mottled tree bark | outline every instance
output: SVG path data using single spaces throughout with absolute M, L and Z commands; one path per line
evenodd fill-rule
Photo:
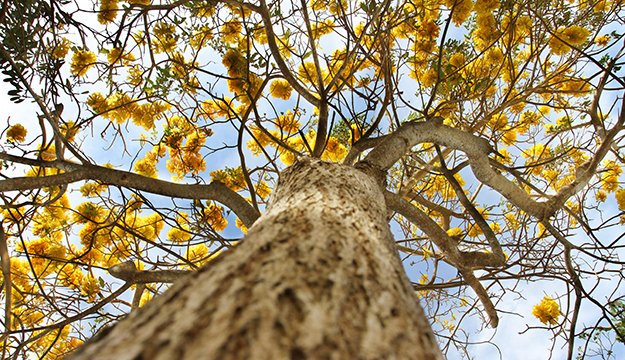
M 442 359 L 433 334 L 402 267 L 387 220 L 387 211 L 382 189 L 374 177 L 358 169 L 305 158 L 283 172 L 267 209 L 236 248 L 219 256 L 190 276 L 180 280 L 169 290 L 131 314 L 127 318 L 79 348 L 69 359 L 321 359 Z

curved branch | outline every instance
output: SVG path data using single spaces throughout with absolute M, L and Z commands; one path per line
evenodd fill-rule
M 491 327 L 496 328 L 498 324 L 499 319 L 498 318 L 497 312 L 487 292 L 471 270 L 461 268 L 457 270 L 459 270 L 463 277 L 465 281 L 476 293 L 478 297 L 482 303 L 489 318 Z
M 14 191 L 34 189 L 62 185 L 82 180 L 94 180 L 108 184 L 175 198 L 198 199 L 208 199 L 218 201 L 233 211 L 249 229 L 260 215 L 241 195 L 240 195 L 219 181 L 214 181 L 207 185 L 203 184 L 179 184 L 147 177 L 129 172 L 87 164 L 83 165 L 64 161 L 49 162 L 26 159 L 26 162 L 40 166 L 52 166 L 64 169 L 67 173 L 43 177 L 24 177 L 0 180 L 0 191 Z
M 400 126 L 397 131 L 388 137 L 368 154 L 363 161 L 386 172 L 401 157 L 410 152 L 412 147 L 421 143 L 429 142 L 464 151 L 469 159 L 472 170 L 478 180 L 497 191 L 504 196 L 512 203 L 527 213 L 541 219 L 545 216 L 546 204 L 534 201 L 525 191 L 496 171 L 491 168 L 488 155 L 494 151 L 487 140 L 461 130 L 444 125 L 442 117 L 437 117 L 429 121 L 423 122 L 407 122 Z
M 457 246 L 459 244 L 453 238 L 425 213 L 411 203 L 394 193 L 385 190 L 384 193 L 386 204 L 388 208 L 402 215 L 408 220 L 416 225 L 428 236 L 444 254 L 447 259 L 454 267 L 471 269 L 484 266 L 493 267 L 498 267 L 504 264 L 499 257 L 492 253 L 481 252 L 477 251 L 465 252 L 460 251 Z
M 283 76 L 296 91 L 303 97 L 312 104 L 319 107 L 320 100 L 310 92 L 297 80 L 288 67 L 281 55 L 277 44 L 275 40 L 275 34 L 273 30 L 272 22 L 266 2 L 263 0 L 260 5 L 255 11 L 261 16 L 267 37 L 267 43 L 278 66 Z

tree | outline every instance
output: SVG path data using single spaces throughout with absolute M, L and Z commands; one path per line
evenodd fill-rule
M 513 297 L 531 294 L 537 283 L 555 284 L 534 305 L 527 331 L 550 332 L 554 345 L 565 341 L 569 359 L 595 355 L 609 358 L 622 343 L 623 225 L 625 221 L 625 190 L 621 184 L 624 127 L 622 1 L 358 1 L 330 0 L 291 2 L 105 0 L 93 2 L 4 2 L 1 14 L 0 66 L 10 86 L 9 98 L 25 110 L 18 124 L 9 117 L 1 150 L 3 218 L 0 234 L 4 308 L 3 357 L 59 358 L 97 334 L 69 358 L 328 358 L 332 357 L 433 359 L 456 352 L 471 356 L 470 318 L 477 315 L 490 329 L 510 320 L 506 305 Z

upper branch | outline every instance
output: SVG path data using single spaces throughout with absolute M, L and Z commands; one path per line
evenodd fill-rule
M 429 142 L 459 150 L 464 151 L 468 157 L 473 172 L 478 180 L 494 189 L 503 195 L 512 203 L 527 213 L 541 219 L 545 216 L 545 203 L 536 202 L 523 190 L 499 173 L 491 168 L 488 155 L 493 152 L 491 145 L 484 139 L 464 131 L 444 125 L 442 118 L 438 117 L 429 121 L 423 122 L 406 122 L 367 155 L 363 161 L 384 171 L 388 170 L 400 157 L 408 153 L 413 146 L 422 143 Z

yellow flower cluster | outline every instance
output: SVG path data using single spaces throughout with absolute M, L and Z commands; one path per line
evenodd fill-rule
M 315 11 L 325 10 L 329 10 L 333 15 L 337 15 L 345 13 L 348 9 L 347 0 L 314 0 L 310 3 L 309 7 Z
M 112 48 L 107 55 L 107 59 L 110 64 L 113 64 L 117 62 L 122 63 L 127 66 L 130 62 L 132 62 L 136 60 L 133 54 L 131 53 L 123 53 L 123 49 L 117 48 Z
M 313 37 L 314 39 L 318 39 L 323 36 L 332 33 L 332 32 L 334 28 L 335 24 L 332 20 L 328 19 L 325 20 L 317 23 L 313 23 L 312 26 L 312 31 Z
M 314 63 L 310 62 L 306 62 L 301 64 L 299 68 L 298 73 L 303 82 L 311 84 L 318 84 L 317 77 L 317 71 Z M 321 78 L 324 79 L 327 77 L 327 74 L 322 70 Z
M 619 186 L 619 177 L 622 173 L 621 166 L 613 160 L 607 160 L 604 162 L 605 170 L 601 176 L 602 187 L 605 191 L 609 193 L 613 192 L 617 190 Z
M 98 20 L 102 25 L 107 25 L 113 22 L 117 16 L 117 12 L 119 9 L 117 0 L 101 0 L 100 5 L 100 10 L 98 14 Z
M 74 221 L 79 224 L 84 224 L 88 222 L 99 222 L 103 220 L 104 212 L 102 208 L 98 205 L 94 204 L 91 202 L 84 202 L 76 207 L 76 211 L 72 216 Z
M 287 100 L 291 97 L 292 88 L 290 84 L 285 80 L 278 79 L 273 81 L 270 85 L 270 92 L 274 98 L 282 98 L 283 100 Z
M 556 302 L 549 297 L 545 297 L 539 304 L 534 306 L 533 309 L 532 314 L 537 318 L 544 324 L 548 323 L 552 325 L 556 325 L 559 315 L 561 314 L 559 306 Z
M 159 22 L 154 28 L 154 34 L 156 38 L 152 40 L 152 44 L 155 53 L 170 52 L 174 51 L 177 45 L 176 28 L 174 24 L 170 24 L 163 22 Z
M 236 226 L 241 229 L 241 231 L 245 234 L 247 234 L 248 229 L 238 217 L 237 216 L 235 223 Z
M 350 145 L 352 145 L 358 141 L 362 136 L 362 129 L 356 124 L 351 124 L 350 127 Z
M 527 159 L 525 165 L 531 167 L 531 173 L 536 176 L 540 176 L 544 168 L 544 165 L 534 166 L 532 164 L 540 163 L 549 157 L 550 147 L 543 144 L 539 143 L 525 150 L 520 154 Z
M 72 62 L 70 66 L 70 72 L 76 76 L 82 76 L 86 75 L 87 71 L 95 64 L 96 59 L 96 55 L 89 51 L 81 50 L 77 50 L 79 51 L 75 52 L 72 58 Z
M 206 26 L 203 26 L 198 29 L 198 31 L 193 33 L 189 39 L 189 43 L 193 49 L 198 50 L 205 47 L 208 43 L 208 42 L 212 37 L 212 33 L 210 27 Z
M 176 227 L 172 227 L 168 232 L 167 236 L 169 241 L 177 243 L 182 243 L 186 242 L 190 240 L 191 236 L 188 217 L 187 213 L 183 212 L 176 216 Z
M 227 22 L 223 25 L 221 29 L 223 40 L 227 43 L 233 43 L 237 41 L 239 37 L 242 30 L 242 26 L 239 20 L 232 20 Z
M 243 172 L 240 167 L 233 169 L 227 168 L 224 170 L 218 170 L 210 172 L 210 175 L 213 181 L 219 181 L 223 183 L 227 186 L 234 191 L 238 191 L 243 189 L 247 187 Z
M 196 174 L 206 169 L 206 163 L 200 152 L 206 140 L 206 132 L 197 131 L 184 129 L 184 125 L 175 125 L 176 118 L 182 121 L 182 118 L 174 117 L 170 120 L 173 125 L 178 127 L 171 130 L 170 136 L 165 137 L 164 142 L 169 148 L 170 159 L 167 163 L 167 168 L 172 174 L 176 174 L 175 180 L 181 180 L 189 172 Z M 186 140 L 186 144 L 182 145 L 183 140 Z
M 450 9 L 454 8 L 454 11 L 452 15 L 452 22 L 457 26 L 459 26 L 466 21 L 471 14 L 471 12 L 473 9 L 474 5 L 473 1 L 469 0 L 445 0 L 444 3 L 447 8 Z
M 87 301 L 92 302 L 95 300 L 97 295 L 100 290 L 100 285 L 98 280 L 92 274 L 88 273 L 84 278 L 82 283 L 81 290 L 81 295 L 88 297 Z
M 225 230 L 227 224 L 227 220 L 223 217 L 222 212 L 222 208 L 219 206 L 214 204 L 210 204 L 202 210 L 203 218 L 204 221 L 211 225 L 213 229 L 220 232 Z
M 476 23 L 477 27 L 473 34 L 473 41 L 479 50 L 484 50 L 490 46 L 499 36 L 500 32 L 497 27 L 497 23 L 494 17 L 493 11 L 498 8 L 499 8 L 500 4 L 498 0 L 477 0 L 473 9 L 477 15 Z
M 27 130 L 20 124 L 16 124 L 11 127 L 7 132 L 7 140 L 14 142 L 20 142 L 20 143 L 25 141 L 27 133 Z
M 138 104 L 136 100 L 123 93 L 118 93 L 109 97 L 105 97 L 101 94 L 97 92 L 90 95 L 86 102 L 96 114 L 100 115 L 107 119 L 113 120 L 118 123 L 123 123 L 129 119 L 135 124 L 141 126 L 147 130 L 151 130 L 154 126 L 155 122 L 163 117 L 165 112 L 171 108 L 170 105 L 159 101 L 155 101 L 151 103 Z
M 571 48 L 566 44 L 575 45 L 573 46 L 579 45 L 585 42 L 589 35 L 589 30 L 580 26 L 575 25 L 570 27 L 558 29 L 555 35 L 550 37 L 549 41 L 550 53 L 557 55 L 563 55 L 569 52 Z M 559 40 L 558 38 L 562 39 L 563 41 Z
M 158 171 L 154 162 L 147 159 L 141 159 L 136 162 L 133 170 L 140 175 L 147 177 L 158 179 Z
M 609 35 L 603 35 L 595 38 L 595 43 L 600 46 L 603 47 L 607 46 L 609 43 L 611 39 L 611 36 Z
M 69 51 L 70 47 L 71 44 L 69 40 L 63 37 L 61 37 L 59 41 L 56 42 L 52 50 L 52 56 L 57 59 L 62 59 L 66 56 Z
M 322 155 L 322 159 L 327 160 L 338 163 L 347 155 L 347 151 L 344 145 L 342 145 L 335 137 L 331 137 L 327 140 L 326 149 Z
M 295 115 L 289 110 L 283 115 L 279 116 L 276 120 L 275 126 L 280 130 L 285 133 L 292 134 L 296 133 L 299 129 L 301 125 L 298 120 L 295 119 Z
M 210 252 L 207 246 L 203 243 L 201 244 L 194 245 L 188 248 L 187 255 L 187 259 L 195 264 L 195 265 L 200 266 L 213 259 L 219 255 L 222 251 L 219 251 L 209 256 Z M 187 267 L 186 265 L 182 267 Z

